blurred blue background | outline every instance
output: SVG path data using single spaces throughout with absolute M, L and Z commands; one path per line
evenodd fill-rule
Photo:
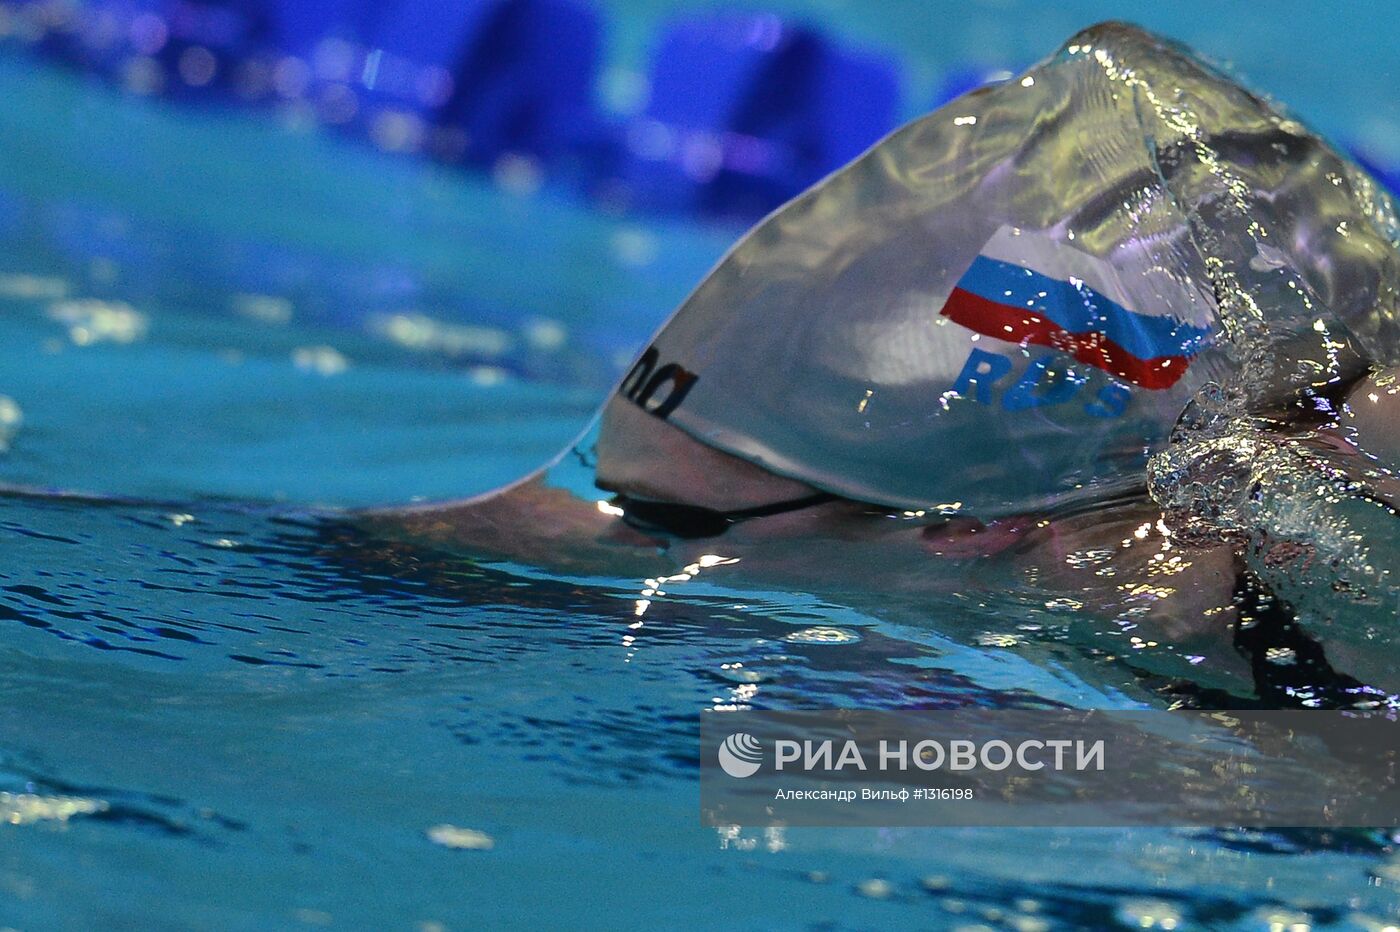
M 1164 4 L 1079 2 L 1036 4 L 989 0 L 974 3 L 850 2 L 671 3 L 654 0 L 230 0 L 222 3 L 181 0 L 38 0 L 6 6 L 5 30 L 15 41 L 139 95 L 273 110 L 281 119 L 336 129 L 383 150 L 496 172 L 503 183 L 526 187 L 548 183 L 571 189 L 605 211 L 667 211 L 749 223 L 844 163 L 900 123 L 986 81 L 1004 79 L 1043 56 L 1079 28 L 1105 18 L 1126 18 L 1185 41 L 1290 105 L 1325 132 L 1337 136 L 1383 173 L 1400 170 L 1395 68 L 1400 28 L 1383 7 L 1348 6 L 1346 16 L 1323 16 L 1315 3 L 1287 2 L 1252 8 L 1195 2 Z

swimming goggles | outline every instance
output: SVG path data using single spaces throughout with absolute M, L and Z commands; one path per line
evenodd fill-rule
M 721 511 L 698 506 L 633 498 L 621 494 L 613 498 L 611 504 L 622 510 L 622 521 L 633 528 L 646 532 L 659 533 L 682 539 L 702 539 L 721 535 L 734 525 L 748 520 L 798 511 L 836 500 L 839 496 L 823 492 L 801 498 L 748 508 Z

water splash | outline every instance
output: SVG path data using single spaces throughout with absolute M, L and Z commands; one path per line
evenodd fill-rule
M 1218 349 L 1227 361 L 1184 410 L 1168 446 L 1148 462 L 1149 489 L 1182 541 L 1233 542 L 1243 546 L 1251 568 L 1287 598 L 1313 604 L 1314 612 L 1332 620 L 1347 614 L 1375 619 L 1377 603 L 1396 599 L 1397 590 L 1375 548 L 1395 536 L 1386 521 L 1394 512 L 1356 471 L 1362 463 L 1338 458 L 1333 437 L 1346 387 L 1400 357 L 1400 240 L 1395 204 L 1368 175 L 1296 121 L 1231 83 L 1218 80 L 1179 50 L 1158 46 L 1153 57 L 1133 32 L 1110 29 L 1080 38 L 1062 54 L 1084 57 L 1133 94 L 1159 183 L 1183 219 L 1196 266 L 1205 272 L 1217 307 Z

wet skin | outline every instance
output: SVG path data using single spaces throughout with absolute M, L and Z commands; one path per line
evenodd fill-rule
M 1175 544 L 1160 522 L 1161 511 L 1146 501 L 1060 519 L 1020 516 L 985 523 L 964 516 L 945 520 L 911 517 L 867 504 L 840 500 L 789 513 L 745 521 L 710 539 L 684 540 L 646 533 L 535 476 L 500 493 L 456 504 L 371 513 L 361 520 L 368 532 L 418 546 L 546 567 L 553 572 L 641 580 L 677 573 L 714 555 L 737 561 L 706 571 L 715 582 L 730 587 L 778 588 L 811 593 L 890 620 L 927 625 L 930 598 L 1016 590 L 1019 598 L 1038 608 L 1054 600 L 1071 599 L 1083 608 L 1075 613 L 1073 637 L 1088 645 L 1094 629 L 1106 625 L 1127 645 L 1130 631 L 1173 648 L 1160 656 L 1159 676 L 1191 675 L 1222 686 L 1248 678 L 1248 668 L 1230 644 L 1237 557 L 1229 547 L 1185 548 Z M 971 644 L 987 628 L 986 617 L 979 622 L 936 618 L 940 633 Z M 1071 555 L 1107 549 L 1112 573 L 1066 562 Z M 1190 667 L 1181 656 L 1210 655 L 1208 668 Z M 1097 660 L 1083 659 L 1081 674 L 1102 674 Z
M 1187 676 L 1199 686 L 1239 690 L 1250 678 L 1250 660 L 1239 651 L 1241 554 L 1235 541 L 1190 540 L 1172 533 L 1169 519 L 1147 496 L 1072 515 L 1020 515 L 984 522 L 972 517 L 921 516 L 842 499 L 735 524 L 716 537 L 688 541 L 634 528 L 610 509 L 551 486 L 546 471 L 498 492 L 466 501 L 365 513 L 360 523 L 372 533 L 421 546 L 534 565 L 580 575 L 644 579 L 678 572 L 708 556 L 737 560 L 714 570 L 716 582 L 811 592 L 889 617 L 924 620 L 929 597 L 1012 591 L 1030 606 L 1068 600 L 1081 641 L 1098 658 L 1105 655 L 1093 633 L 1111 633 L 1110 648 L 1129 645 L 1127 662 L 1160 677 Z M 599 452 L 597 485 L 613 491 L 721 509 L 794 498 L 815 490 L 730 457 L 668 428 L 649 432 L 650 446 Z M 1372 487 L 1400 496 L 1396 481 L 1382 467 L 1400 457 L 1395 441 L 1400 423 L 1400 381 L 1391 370 L 1359 382 L 1340 418 L 1300 440 L 1321 449 L 1344 468 L 1370 470 Z M 1328 631 L 1325 647 L 1331 665 L 1389 693 L 1400 689 L 1400 679 L 1388 652 L 1339 631 Z M 943 634 L 972 640 L 978 632 L 955 630 L 961 622 L 937 619 Z

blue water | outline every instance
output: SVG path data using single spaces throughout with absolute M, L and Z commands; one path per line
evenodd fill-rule
M 1160 678 L 1179 672 L 1174 657 L 1098 660 L 1111 626 L 1048 608 L 1030 583 L 969 577 L 957 595 L 902 600 L 816 581 L 799 591 L 766 591 L 701 579 L 652 603 L 643 630 L 632 629 L 638 578 L 568 578 L 379 544 L 324 519 L 334 508 L 481 492 L 538 466 L 581 430 L 625 359 L 725 248 L 735 231 L 590 213 L 567 196 L 513 191 L 246 113 L 184 110 L 130 98 L 15 53 L 0 62 L 0 391 L 22 414 L 0 459 L 0 483 L 81 494 L 0 496 L 0 793 L 0 889 L 0 923 L 18 928 L 469 928 L 507 926 L 943 927 L 1376 928 L 1400 918 L 1400 860 L 1382 833 L 1260 833 L 1142 830 L 745 830 L 730 834 L 700 827 L 695 762 L 699 710 L 727 706 L 1161 705 Z M 444 823 L 484 834 L 490 849 L 454 850 L 431 835 Z M 1315 38 L 1319 49 L 1370 43 L 1383 30 L 1354 29 Z M 1261 38 L 1241 47 L 1293 83 Z M 848 634 L 825 644 L 792 637 L 817 624 Z M 1365 95 L 1378 69 L 1356 68 L 1351 101 Z M 842 6 L 831 15 L 873 32 L 872 20 Z M 1395 119 L 1395 102 L 1370 96 L 1380 120 Z M 1072 21 L 1034 44 L 1047 48 L 1080 24 Z M 1307 66 L 1326 86 L 1335 68 Z

